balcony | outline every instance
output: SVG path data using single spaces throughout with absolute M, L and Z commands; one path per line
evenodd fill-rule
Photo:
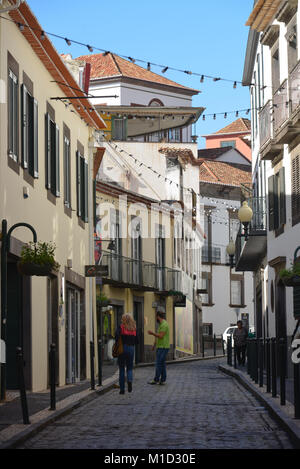
M 266 201 L 265 197 L 249 198 L 248 201 L 248 205 L 252 208 L 253 216 L 249 228 L 249 236 L 246 242 L 242 232 L 242 225 L 236 239 L 236 251 L 235 255 L 236 261 L 235 271 L 256 271 L 266 253 L 267 245 L 267 236 Z
M 268 159 L 272 159 L 279 154 L 282 148 L 281 144 L 277 144 L 273 137 L 272 115 L 272 111 L 273 105 L 271 100 L 269 100 L 262 109 L 259 114 L 260 136 L 260 147 L 261 159 L 267 160 Z
M 181 271 L 176 270 L 168 267 L 161 267 L 156 264 L 149 262 L 126 257 L 110 252 L 103 252 L 101 264 L 108 266 L 108 276 L 102 278 L 103 284 L 108 284 L 117 288 L 130 288 L 142 291 L 154 291 L 166 295 L 182 292 L 182 288 Z

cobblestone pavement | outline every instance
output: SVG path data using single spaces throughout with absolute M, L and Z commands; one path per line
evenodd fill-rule
M 39 449 L 52 448 L 82 448 L 126 449 L 130 448 L 157 449 L 224 449 L 292 449 L 293 447 L 288 437 L 255 398 L 232 378 L 220 372 L 217 368 L 220 359 L 207 360 L 167 366 L 168 376 L 166 386 L 146 384 L 153 376 L 153 368 L 142 368 L 134 370 L 133 392 L 120 395 L 118 389 L 113 390 L 93 401 L 76 409 L 70 414 L 51 424 L 23 444 L 20 448 L 35 448 Z

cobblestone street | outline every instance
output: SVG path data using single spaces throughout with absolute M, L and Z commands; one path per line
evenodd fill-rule
M 82 448 L 126 449 L 130 448 L 157 449 L 224 449 L 289 449 L 293 447 L 288 437 L 255 398 L 232 378 L 218 371 L 219 359 L 206 360 L 168 366 L 168 377 L 166 386 L 151 386 L 146 382 L 153 378 L 153 367 L 138 368 L 134 372 L 133 392 L 120 395 L 117 388 L 85 405 L 81 406 L 70 414 L 49 425 L 18 448 L 50 448 Z

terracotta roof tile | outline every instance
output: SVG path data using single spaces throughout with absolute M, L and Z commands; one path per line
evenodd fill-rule
M 234 186 L 239 186 L 243 183 L 251 183 L 252 179 L 252 174 L 251 167 L 249 167 L 242 165 L 231 163 L 214 161 L 210 160 L 202 161 L 199 170 L 199 174 L 200 182 L 207 182 L 219 184 L 224 184 Z
M 115 54 L 109 53 L 106 55 L 100 54 L 86 55 L 78 57 L 77 59 L 86 61 L 91 64 L 91 79 L 113 77 L 121 76 L 138 79 L 145 81 L 166 85 L 191 91 L 194 95 L 200 91 L 186 87 L 153 72 L 149 71 L 138 65 L 122 58 Z
M 216 148 L 200 149 L 198 151 L 198 158 L 213 159 L 218 158 L 218 157 L 232 149 L 234 147 L 229 146 L 227 147 L 220 147 Z
M 250 132 L 251 130 L 251 121 L 248 119 L 244 118 L 240 118 L 225 127 L 214 133 L 217 134 L 233 133 L 238 132 Z

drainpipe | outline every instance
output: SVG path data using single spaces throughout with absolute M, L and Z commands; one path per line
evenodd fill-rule
M 17 0 L 17 3 L 16 4 L 9 7 L 8 7 L 1 9 L 0 10 L 0 14 L 11 11 L 18 9 L 20 5 L 24 0 Z

